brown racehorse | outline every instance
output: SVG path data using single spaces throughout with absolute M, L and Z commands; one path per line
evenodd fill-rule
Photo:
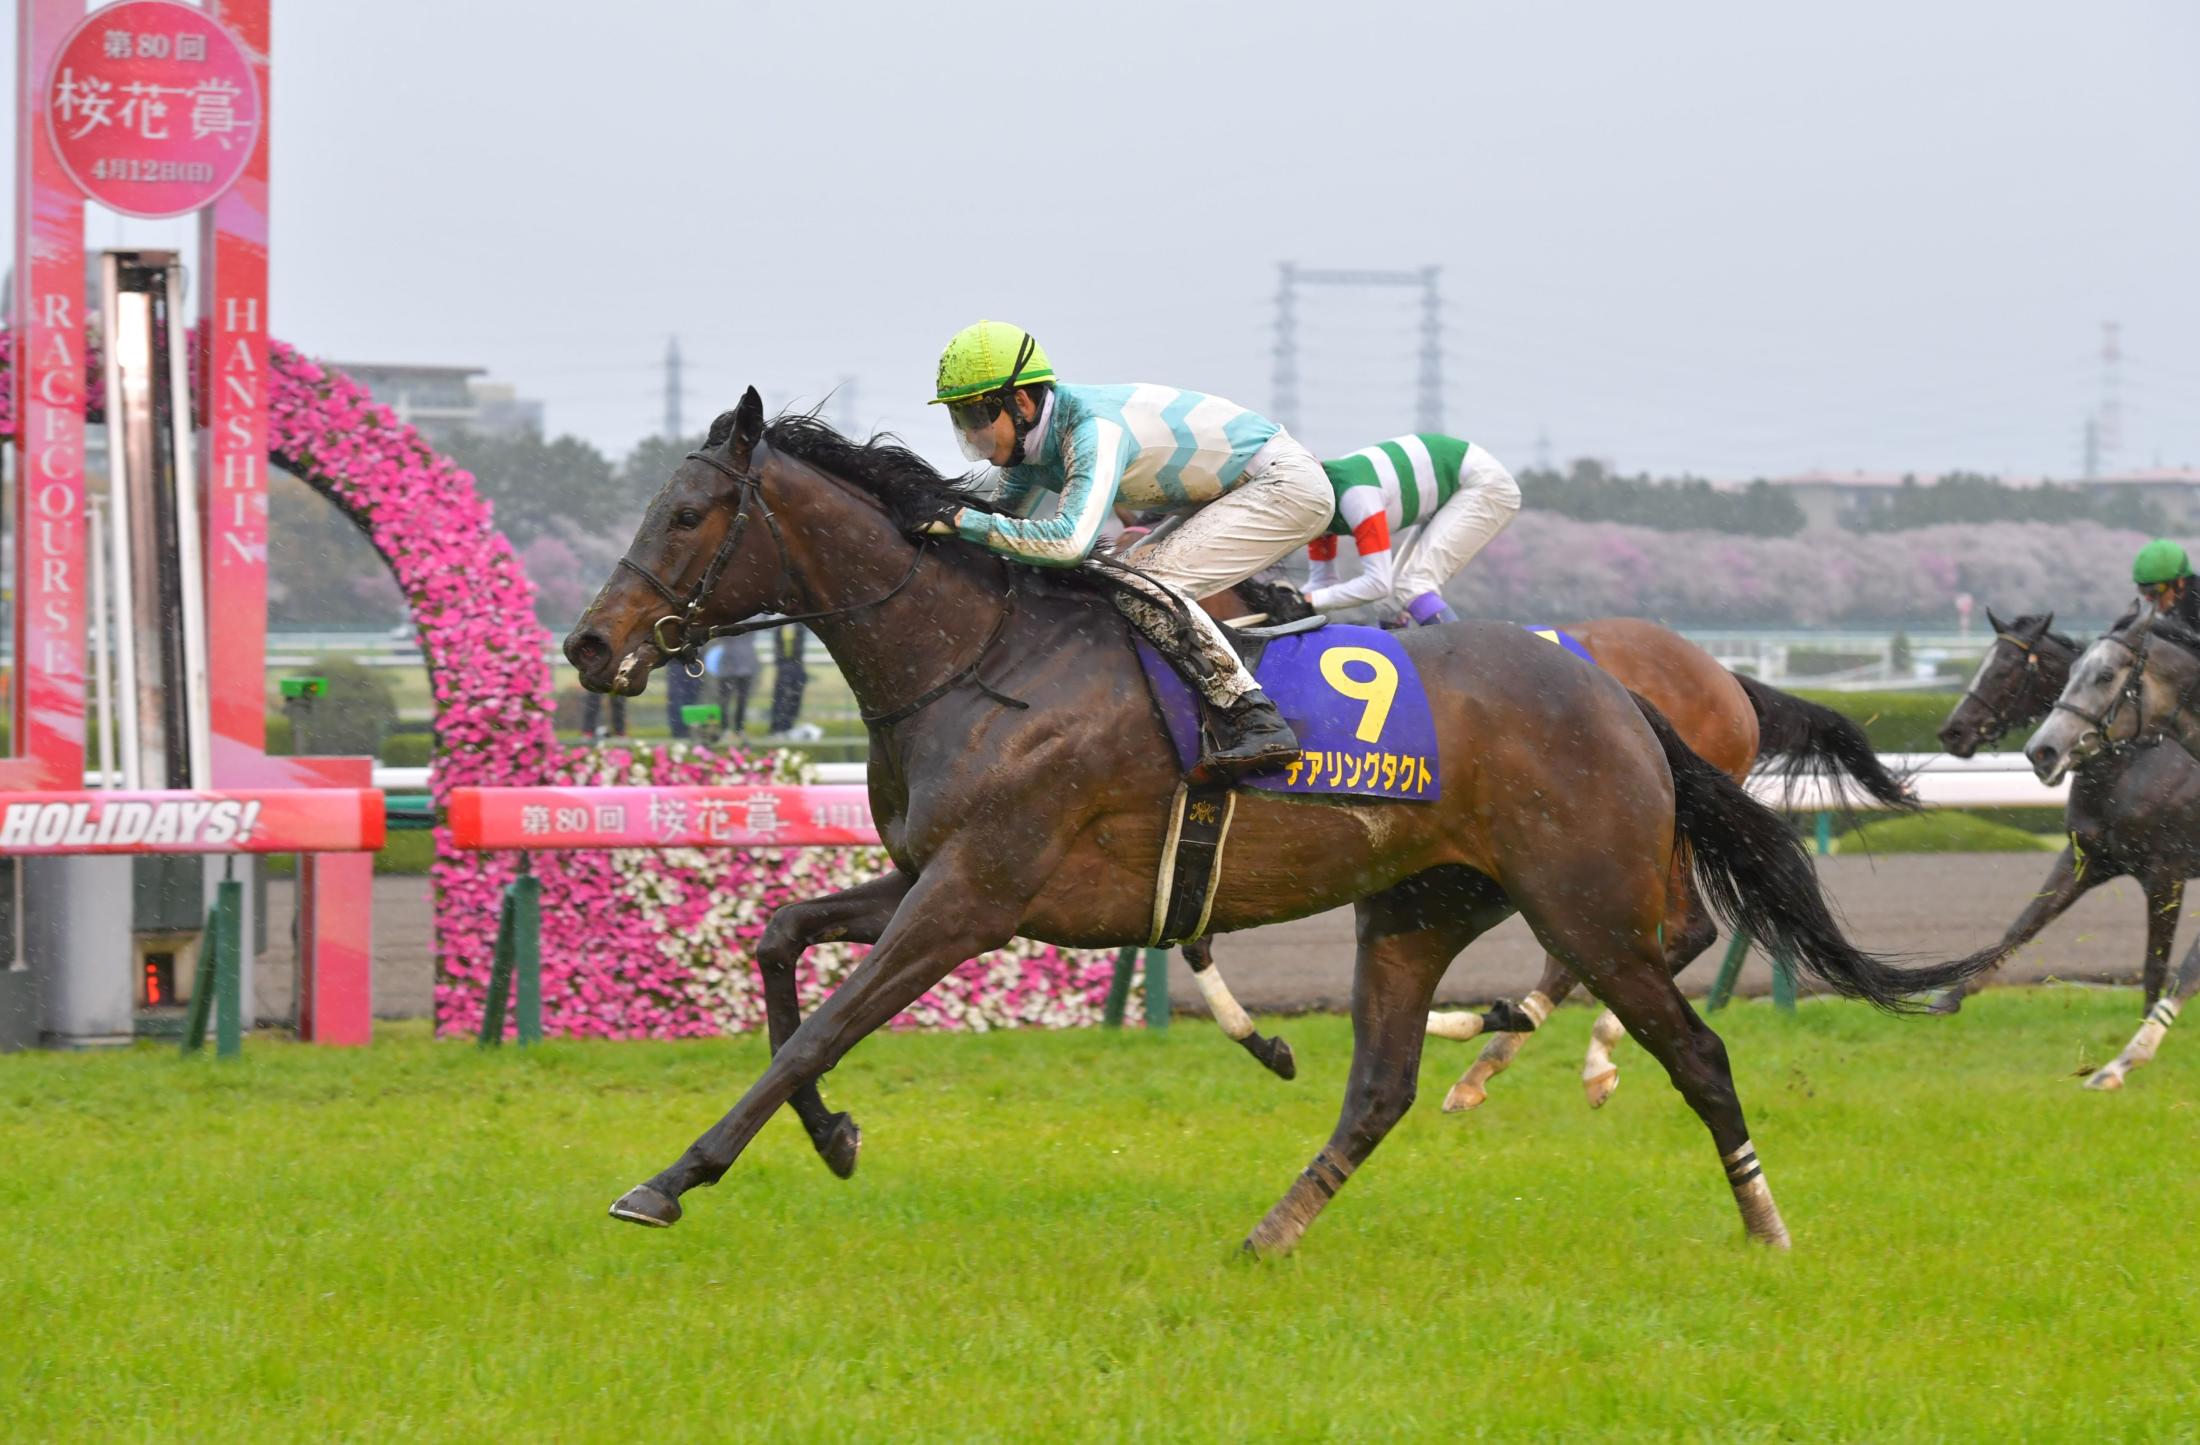
M 1658 708 L 1693 751 L 1740 783 L 1761 759 L 1777 758 L 1790 778 L 1809 776 L 1856 788 L 1888 808 L 1914 807 L 1909 790 L 1882 764 L 1861 728 L 1839 713 L 1724 669 L 1709 653 L 1666 627 L 1640 619 L 1608 618 L 1563 626 L 1614 679 Z M 1430 1033 L 1465 1040 L 1489 1031 L 1493 1036 L 1443 1102 L 1446 1113 L 1474 1108 L 1485 1100 L 1487 1080 L 1509 1066 L 1530 1034 L 1576 986 L 1572 975 L 1557 957 L 1550 957 L 1533 993 L 1484 1013 L 1446 1012 L 1431 1015 Z M 1188 942 L 1183 950 L 1217 1023 L 1273 1071 L 1290 1078 L 1294 1065 L 1286 1042 L 1259 1034 L 1214 967 L 1210 940 Z M 1278 574 L 1264 574 L 1207 599 L 1204 605 L 1221 620 L 1280 623 L 1312 615 L 1304 597 Z M 1693 893 L 1686 859 L 1677 859 L 1665 935 L 1669 967 L 1675 976 L 1715 941 L 1717 928 Z M 1610 1050 L 1623 1036 L 1622 1025 L 1608 1009 L 1594 1023 L 1581 1079 L 1590 1107 L 1600 1107 L 1616 1088 L 1619 1072 Z
M 759 1081 L 672 1164 L 613 1203 L 614 1217 L 665 1227 L 681 1218 L 683 1194 L 721 1178 L 774 1111 L 792 1102 L 828 1161 L 853 1166 L 854 1128 L 824 1109 L 815 1085 L 842 1056 L 965 960 L 1021 934 L 1066 946 L 1107 947 L 1146 936 L 1168 805 L 1182 778 L 1119 615 L 1088 573 L 1021 570 L 971 545 L 923 535 L 962 507 L 986 505 L 899 446 L 849 442 L 809 416 L 766 423 L 753 389 L 671 476 L 644 516 L 631 549 L 566 640 L 565 652 L 591 690 L 640 693 L 653 666 L 688 653 L 715 625 L 774 611 L 808 622 L 836 660 L 869 723 L 871 804 L 893 871 L 853 889 L 778 910 L 758 950 L 775 1053 Z M 1674 851 L 1685 841 L 1710 904 L 1843 992 L 1892 1008 L 1981 967 L 1971 958 L 1906 971 L 1854 948 L 1831 915 L 1806 852 L 1781 819 L 1684 745 L 1663 718 L 1606 675 L 1510 625 L 1426 628 L 1403 639 L 1435 714 L 1442 797 L 1430 803 L 1244 795 L 1237 807 L 1212 918 L 1224 932 L 1354 903 L 1360 936 L 1352 1009 L 1355 1045 L 1341 1116 L 1329 1141 L 1245 1242 L 1256 1253 L 1286 1252 L 1412 1103 L 1429 999 L 1453 957 L 1514 910 L 1654 1055 L 1708 1128 L 1751 1238 L 1782 1246 L 1788 1240 L 1748 1134 L 1723 1047 L 1670 982 L 1660 936 Z M 876 945 L 808 1019 L 799 1019 L 792 968 L 804 947 L 836 938 Z

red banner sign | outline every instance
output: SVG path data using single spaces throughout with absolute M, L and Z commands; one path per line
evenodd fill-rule
M 86 196 L 124 214 L 152 218 L 173 216 L 205 207 L 235 184 L 252 153 L 263 121 L 263 99 L 251 61 L 238 39 L 203 10 L 171 0 L 124 0 L 88 15 L 63 43 L 47 85 L 45 103 L 47 131 L 65 171 Z
M 863 846 L 879 842 L 870 811 L 868 789 L 860 784 L 809 786 L 659 787 L 457 787 L 449 798 L 448 823 L 453 844 L 466 849 L 605 849 L 614 848 Z
M 316 789 L 180 792 L 29 792 L 0 794 L 0 855 L 186 853 L 357 852 L 378 850 L 385 839 L 385 809 L 378 789 Z

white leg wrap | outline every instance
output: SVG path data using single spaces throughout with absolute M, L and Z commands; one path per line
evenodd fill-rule
M 1757 1241 L 1782 1248 L 1789 1247 L 1789 1239 L 1752 1144 L 1746 1141 L 1743 1145 L 1723 1156 L 1722 1160 L 1749 1236 Z
M 1521 999 L 1516 1007 L 1531 1020 L 1534 1027 L 1539 1029 L 1547 1019 L 1554 1006 L 1549 998 L 1539 990 L 1532 991 Z
M 1433 1011 L 1428 1014 L 1426 1032 L 1429 1036 L 1458 1041 L 1468 1041 L 1480 1035 L 1483 1030 L 1482 1014 L 1470 1011 Z
M 1232 995 L 1215 965 L 1211 964 L 1205 969 L 1194 972 L 1193 976 L 1217 1025 L 1233 1040 L 1243 1040 L 1255 1031 L 1253 1021 Z

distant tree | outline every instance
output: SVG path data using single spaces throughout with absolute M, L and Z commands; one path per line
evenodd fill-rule
M 1619 476 L 1594 459 L 1578 459 L 1564 472 L 1531 469 L 1520 474 L 1524 507 L 1588 521 L 1620 522 L 1664 531 L 1699 530 L 1758 536 L 1789 536 L 1801 530 L 1806 519 L 1793 498 L 1760 480 L 1739 491 L 1715 488 L 1706 480 L 1685 477 L 1671 480 Z
M 2120 488 L 2094 493 L 2078 487 L 2049 483 L 2015 488 L 1997 479 L 1972 472 L 1953 472 L 1925 486 L 1908 476 L 1880 507 L 1858 521 L 1858 531 L 1891 532 L 1945 524 L 2026 521 L 2061 523 L 2088 521 L 2112 528 L 2157 533 L 2167 529 L 2167 520 L 2159 505 L 2130 489 Z
M 610 461 L 593 445 L 569 434 L 547 440 L 530 434 L 491 438 L 463 432 L 446 443 L 445 453 L 474 475 L 480 493 L 494 504 L 497 525 L 520 547 L 540 536 L 555 534 L 561 522 L 589 533 L 630 529 L 648 493 L 635 498 L 624 488 Z

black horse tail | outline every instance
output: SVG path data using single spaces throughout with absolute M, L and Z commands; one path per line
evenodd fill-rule
M 1919 806 L 1907 783 L 1883 763 L 1859 725 L 1836 711 L 1779 690 L 1745 675 L 1736 674 L 1758 718 L 1759 754 L 1788 785 L 1801 781 L 1820 781 L 1829 786 L 1844 807 L 1852 805 L 1855 788 L 1884 807 L 1907 811 Z
M 1729 928 L 1744 932 L 1841 993 L 1893 1012 L 1915 1012 L 1917 994 L 1951 987 L 1995 965 L 2003 951 L 1998 944 L 1959 960 L 1906 968 L 1858 949 L 1845 937 L 1830 908 L 1807 849 L 1785 820 L 1721 771 L 1695 754 L 1656 707 L 1638 695 L 1634 699 L 1663 748 L 1674 785 L 1676 827 L 1693 851 L 1695 874 L 1703 899 Z

